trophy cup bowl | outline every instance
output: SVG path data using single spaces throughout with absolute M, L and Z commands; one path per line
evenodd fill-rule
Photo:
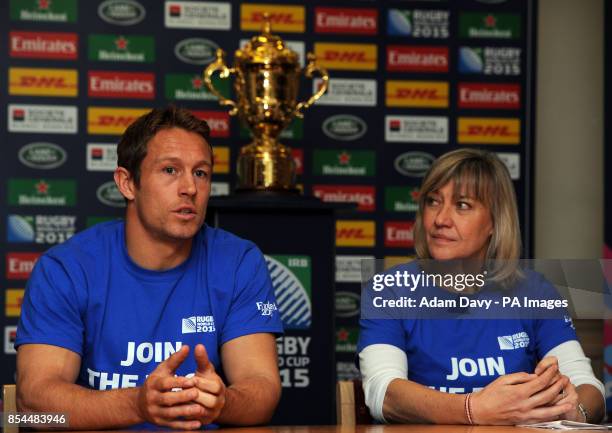
M 234 67 L 230 68 L 225 63 L 223 50 L 218 49 L 216 61 L 210 64 L 204 72 L 204 81 L 209 90 L 218 98 L 221 105 L 231 107 L 229 115 L 238 115 L 243 123 L 252 133 L 253 141 L 240 149 L 237 164 L 238 183 L 236 192 L 255 191 L 298 193 L 295 183 L 295 166 L 290 148 L 278 142 L 278 135 L 287 127 L 294 117 L 303 117 L 302 111 L 312 105 L 327 89 L 329 77 L 327 71 L 317 65 L 315 57 L 312 53 L 308 53 L 308 63 L 303 71 L 300 67 L 297 54 L 286 46 L 280 37 L 271 34 L 269 20 L 265 15 L 262 33 L 253 37 L 244 47 L 235 52 Z M 322 84 L 315 94 L 303 102 L 297 102 L 300 80 L 302 74 L 311 79 L 316 74 L 322 78 Z M 234 74 L 234 88 L 237 101 L 226 98 L 212 85 L 212 76 L 217 73 L 224 79 Z

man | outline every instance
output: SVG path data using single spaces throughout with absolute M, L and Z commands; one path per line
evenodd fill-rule
M 283 331 L 277 311 L 262 306 L 275 302 L 266 264 L 260 251 L 252 244 L 223 231 L 204 226 L 213 164 L 208 125 L 185 110 L 173 106 L 154 110 L 136 120 L 124 134 L 118 146 L 118 165 L 113 178 L 127 202 L 125 221 L 103 223 L 82 232 L 40 257 L 28 283 L 16 340 L 18 405 L 21 411 L 64 412 L 70 415 L 70 428 L 78 430 L 118 428 L 137 425 L 147 429 L 147 423 L 178 429 L 195 429 L 212 423 L 242 425 L 265 423 L 270 419 L 281 395 L 274 335 Z M 222 366 L 228 387 L 217 374 Z

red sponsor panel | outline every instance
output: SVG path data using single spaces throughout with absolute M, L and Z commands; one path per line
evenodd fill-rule
M 313 185 L 313 195 L 324 202 L 347 203 L 357 203 L 357 210 L 362 211 L 370 212 L 375 210 L 375 198 L 376 194 L 374 186 L 354 185 Z
M 413 232 L 414 226 L 414 221 L 389 221 L 385 223 L 385 238 L 384 243 L 386 247 L 406 247 L 410 248 L 414 246 L 414 236 Z
M 391 45 L 387 47 L 387 70 L 395 72 L 448 72 L 449 66 L 449 56 L 448 47 L 406 46 L 408 45 Z
M 76 60 L 78 57 L 78 34 L 74 33 L 46 32 L 14 31 L 9 32 L 9 56 L 16 58 L 60 59 L 65 60 Z
M 377 35 L 378 30 L 378 11 L 374 9 L 348 8 L 339 8 L 317 7 L 315 10 L 315 32 L 320 33 Z
M 500 109 L 520 109 L 521 103 L 521 88 L 520 84 L 505 84 L 483 83 L 459 83 L 458 88 L 458 108 L 465 108 Z
M 151 73 L 121 72 L 116 71 L 89 71 L 88 76 L 88 97 L 111 98 L 146 99 L 154 99 L 155 95 L 155 75 Z
M 291 151 L 292 156 L 295 164 L 296 170 L 296 174 L 299 175 L 303 174 L 304 156 L 304 154 L 303 149 L 292 148 Z
M 23 280 L 28 279 L 36 261 L 40 257 L 41 253 L 8 252 L 6 256 L 6 278 L 8 279 Z
M 227 112 L 215 111 L 198 111 L 192 110 L 193 114 L 200 119 L 205 120 L 208 124 L 211 130 L 211 137 L 219 137 L 224 138 L 229 137 L 230 129 L 230 124 L 229 115 Z

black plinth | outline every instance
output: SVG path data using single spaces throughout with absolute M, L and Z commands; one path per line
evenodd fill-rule
M 282 397 L 272 423 L 276 425 L 335 424 L 335 386 L 336 380 L 334 342 L 334 269 L 335 247 L 335 212 L 339 206 L 323 203 L 316 199 L 294 195 L 262 194 L 237 194 L 233 196 L 211 198 L 206 221 L 211 226 L 222 228 L 257 244 L 267 258 L 278 304 L 285 328 L 285 335 L 277 340 L 280 373 L 283 387 Z

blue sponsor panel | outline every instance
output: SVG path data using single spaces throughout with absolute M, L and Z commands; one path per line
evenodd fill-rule
M 7 242 L 24 243 L 34 242 L 35 234 L 33 223 L 33 216 L 12 215 L 7 216 Z
M 484 64 L 482 56 L 482 50 L 480 49 L 469 47 L 460 47 L 459 52 L 459 72 L 463 73 L 472 74 L 477 74 L 483 72 Z

